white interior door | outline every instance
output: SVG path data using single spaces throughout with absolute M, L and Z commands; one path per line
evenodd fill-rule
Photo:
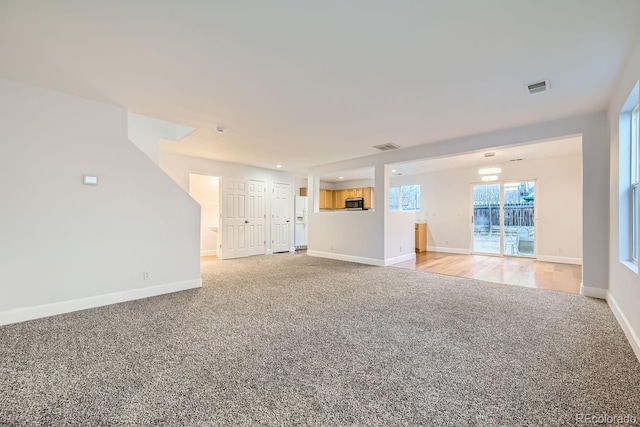
M 247 223 L 248 241 L 248 256 L 265 254 L 266 243 L 265 230 L 266 219 L 265 210 L 265 202 L 266 186 L 264 181 L 248 180 L 247 214 L 248 224 Z
M 221 205 L 222 211 L 220 229 L 221 233 L 220 256 L 221 259 L 227 259 L 245 257 L 249 255 L 248 240 L 248 229 L 249 219 L 247 213 L 247 208 L 248 186 L 246 180 L 242 179 L 230 178 L 223 177 L 222 182 L 222 201 Z
M 290 228 L 291 224 L 290 217 L 290 184 L 274 183 L 272 198 L 272 249 L 273 253 L 280 252 L 290 251 Z

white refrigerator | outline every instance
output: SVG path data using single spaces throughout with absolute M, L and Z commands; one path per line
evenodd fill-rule
M 294 240 L 296 249 L 306 249 L 307 245 L 307 240 L 308 232 L 307 234 L 308 214 L 308 197 L 304 196 L 295 196 L 295 219 Z

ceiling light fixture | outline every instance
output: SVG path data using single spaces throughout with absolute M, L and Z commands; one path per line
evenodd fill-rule
M 281 164 L 277 164 L 276 167 L 277 168 L 282 168 L 282 165 Z
M 496 175 L 484 175 L 486 176 L 482 176 L 481 180 L 484 181 L 496 181 L 498 180 L 498 176 Z
M 225 129 L 221 126 L 217 126 L 219 127 L 216 127 L 216 131 L 219 133 L 223 133 Z
M 480 175 L 484 175 L 497 174 L 502 172 L 502 169 L 498 167 L 490 167 L 492 168 L 487 168 L 479 169 L 478 172 Z
M 341 180 L 345 178 L 342 176 L 339 177 L 340 181 Z
M 396 173 L 398 171 L 396 169 L 392 169 L 391 171 L 392 173 Z

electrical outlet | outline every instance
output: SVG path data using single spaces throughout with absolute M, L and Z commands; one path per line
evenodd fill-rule
M 400 252 L 402 252 L 402 246 L 400 246 Z
M 446 246 L 449 246 L 449 242 L 447 239 L 445 242 Z
M 143 280 L 149 280 L 150 278 L 150 272 L 146 271 L 143 271 Z

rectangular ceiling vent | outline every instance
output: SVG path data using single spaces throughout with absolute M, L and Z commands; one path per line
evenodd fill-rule
M 550 87 L 549 80 L 544 80 L 542 81 L 536 82 L 526 85 L 529 94 L 533 94 L 537 93 L 544 92 L 550 89 Z
M 387 144 L 382 144 L 373 146 L 373 148 L 375 148 L 382 151 L 385 151 L 397 149 L 399 148 L 399 146 L 393 143 L 385 143 Z

